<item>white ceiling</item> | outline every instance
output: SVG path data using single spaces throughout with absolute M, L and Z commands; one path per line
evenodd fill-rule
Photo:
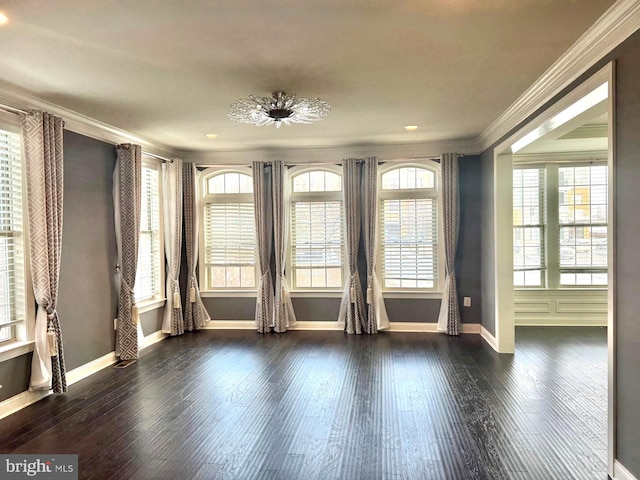
M 216 150 L 444 141 L 475 138 L 494 120 L 600 17 L 614 0 L 338 0 L 156 0 L 5 0 L 0 7 L 11 21 L 0 29 L 0 81 L 32 92 L 35 96 L 179 150 Z M 274 128 L 232 123 L 226 116 L 228 105 L 247 94 L 267 95 L 277 89 L 325 99 L 333 106 L 330 115 L 316 124 Z M 420 124 L 418 131 L 405 132 L 403 125 Z M 204 138 L 206 131 L 219 134 L 215 141 Z

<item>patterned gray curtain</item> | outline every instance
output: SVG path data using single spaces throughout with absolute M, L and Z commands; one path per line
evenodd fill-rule
M 295 325 L 296 319 L 285 276 L 286 252 L 288 236 L 288 204 L 285 200 L 285 191 L 290 187 L 286 173 L 286 169 L 281 161 L 275 161 L 273 165 L 273 220 L 275 252 L 275 265 L 276 273 L 274 315 L 274 330 L 279 333 L 284 332 L 290 327 Z
M 376 268 L 377 258 L 377 247 L 379 243 L 377 210 L 378 204 L 377 196 L 378 166 L 377 159 L 373 157 L 364 159 L 363 190 L 363 225 L 367 270 L 367 288 L 366 292 L 367 314 L 365 331 L 370 334 L 375 334 L 380 329 L 384 329 L 390 326 L 382 292 L 380 278 Z
M 348 278 L 343 295 L 340 307 L 339 322 L 344 325 L 344 329 L 347 334 L 362 334 L 363 330 L 366 332 L 364 299 L 358 269 L 358 251 L 361 229 L 360 168 L 358 159 L 348 159 L 343 161 L 343 187 L 346 228 L 346 246 L 348 273 Z
M 253 161 L 254 210 L 256 229 L 256 235 L 260 275 L 258 284 L 255 319 L 258 333 L 268 333 L 273 323 L 273 312 L 272 307 L 274 294 L 270 266 L 272 243 L 272 232 L 270 176 L 266 171 L 264 162 Z
M 183 160 L 174 157 L 171 161 L 163 163 L 162 167 L 163 173 L 163 192 L 162 190 L 164 239 L 166 263 L 166 295 L 167 299 L 164 312 L 162 331 L 173 336 L 182 335 L 185 329 L 180 292 L 179 277 L 181 258 L 182 232 L 182 203 L 183 199 L 182 184 L 182 170 Z
M 139 323 L 138 312 L 135 302 L 134 290 L 136 275 L 140 228 L 141 204 L 141 178 L 142 172 L 141 149 L 139 145 L 127 144 L 117 145 L 117 158 L 114 173 L 114 210 L 117 246 L 119 262 L 117 268 L 119 276 L 119 291 L 116 348 L 117 352 L 122 360 L 133 360 L 138 358 L 138 335 Z
M 63 122 L 60 118 L 38 111 L 31 111 L 21 117 L 24 147 L 27 187 L 27 198 L 29 217 L 29 240 L 32 280 L 35 297 L 38 306 L 35 327 L 35 343 L 30 384 L 33 389 L 53 389 L 53 393 L 62 393 L 67 391 L 66 374 L 62 337 L 57 310 L 57 301 L 61 255 L 63 220 Z
M 460 316 L 457 291 L 457 283 L 455 271 L 455 262 L 458 240 L 459 217 L 458 206 L 458 155 L 454 153 L 446 153 L 441 156 L 443 210 L 443 223 L 446 269 L 446 276 L 441 307 L 438 320 L 438 330 L 450 335 L 459 335 Z
M 202 300 L 197 279 L 196 270 L 198 259 L 199 223 L 198 211 L 197 180 L 198 174 L 195 163 L 184 163 L 183 168 L 184 219 L 185 232 L 187 271 L 187 289 L 188 297 L 185 303 L 184 325 L 187 331 L 200 330 L 210 319 Z

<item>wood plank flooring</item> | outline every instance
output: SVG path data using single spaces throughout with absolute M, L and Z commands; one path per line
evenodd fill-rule
M 606 479 L 606 330 L 602 328 L 519 328 L 517 332 L 517 353 L 513 356 L 495 354 L 476 334 L 454 338 L 428 333 L 381 333 L 376 336 L 347 336 L 340 332 L 292 332 L 262 336 L 250 331 L 204 331 L 166 340 L 145 350 L 139 362 L 125 369 L 108 368 L 72 386 L 68 394 L 48 398 L 0 421 L 0 453 L 78 453 L 81 479 L 331 479 L 360 480 L 459 479 L 575 480 Z

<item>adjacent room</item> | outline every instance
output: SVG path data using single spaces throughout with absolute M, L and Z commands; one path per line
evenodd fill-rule
M 640 381 L 636 372 L 640 347 L 637 189 L 640 184 L 640 0 L 406 1 L 164 1 L 0 0 L 0 477 L 116 479 L 399 479 L 637 480 L 640 476 Z

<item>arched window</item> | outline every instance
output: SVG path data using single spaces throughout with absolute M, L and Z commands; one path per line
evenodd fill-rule
M 342 180 L 340 168 L 330 166 L 321 168 L 297 167 L 292 169 L 290 189 L 291 231 L 290 235 L 291 249 L 291 264 L 292 284 L 294 289 L 340 289 L 343 285 L 344 272 L 343 268 L 344 250 Z
M 380 204 L 379 213 L 381 245 L 380 252 L 380 263 L 384 290 L 390 291 L 399 290 L 439 290 L 438 257 L 439 244 L 438 223 L 438 190 L 437 180 L 439 165 L 434 162 L 427 162 L 400 164 L 391 162 L 380 168 L 379 197 Z
M 201 236 L 202 245 L 201 252 L 201 283 L 205 290 L 239 290 L 256 288 L 256 246 L 253 195 L 253 182 L 251 169 L 229 170 L 209 169 L 203 172 L 203 226 Z

